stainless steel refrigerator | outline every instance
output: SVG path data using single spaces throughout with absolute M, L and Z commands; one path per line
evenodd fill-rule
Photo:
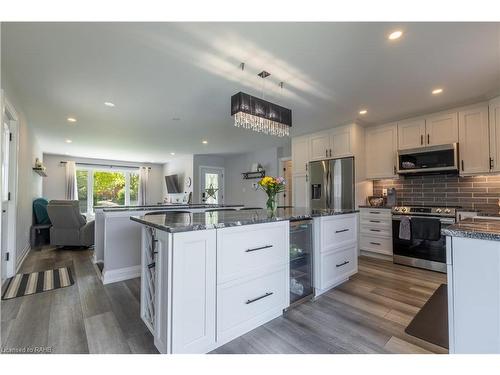
M 334 159 L 310 162 L 309 164 L 310 198 L 310 209 L 354 209 L 355 204 L 354 187 L 354 157 L 348 157 L 346 158 Z

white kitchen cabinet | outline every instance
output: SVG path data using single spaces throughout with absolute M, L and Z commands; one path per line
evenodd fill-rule
M 450 354 L 500 354 L 500 242 L 460 237 L 447 237 L 447 262 Z
M 385 125 L 367 128 L 365 132 L 366 166 L 366 178 L 369 179 L 394 178 L 398 175 L 396 173 L 397 165 L 397 145 L 398 141 L 397 134 L 397 124 L 395 123 Z
M 359 244 L 360 250 L 389 256 L 393 256 L 392 233 L 392 215 L 390 209 L 372 207 L 374 208 L 360 208 L 360 242 Z
M 491 172 L 500 172 L 500 97 L 490 100 L 489 107 L 489 121 L 490 143 L 490 156 Z
M 309 146 L 310 150 L 309 152 L 311 161 L 316 160 L 320 160 L 325 159 L 330 157 L 332 147 L 331 142 L 331 131 L 330 130 L 326 131 L 312 134 L 309 139 Z
M 292 179 L 292 205 L 295 207 L 309 207 L 309 183 L 307 174 L 293 174 Z
M 449 112 L 451 113 L 437 114 L 426 117 L 425 121 L 426 135 L 424 141 L 425 145 L 429 146 L 438 145 L 449 144 L 458 142 L 459 136 L 457 112 Z
M 402 150 L 407 149 L 419 148 L 425 145 L 424 141 L 425 131 L 425 119 L 421 118 L 416 119 L 411 119 L 399 122 L 398 123 L 398 149 Z
M 460 174 L 470 174 L 487 173 L 490 169 L 489 134 L 488 113 L 488 105 L 476 106 L 478 107 L 469 108 L 459 112 L 459 144 L 460 166 Z
M 309 136 L 302 136 L 300 137 L 294 137 L 291 142 L 292 152 L 292 174 L 305 174 L 310 159 L 309 154 Z
M 357 213 L 352 214 L 338 215 L 314 218 L 314 284 L 316 297 L 320 295 L 332 288 L 346 281 L 351 276 L 358 272 L 358 246 Z
M 332 129 L 330 135 L 330 148 L 331 146 L 330 157 L 335 158 L 348 157 L 353 155 L 352 125 L 337 127 Z

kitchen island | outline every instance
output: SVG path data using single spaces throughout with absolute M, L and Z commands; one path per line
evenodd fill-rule
M 351 211 L 292 209 L 279 209 L 275 216 L 269 217 L 265 210 L 226 211 L 199 213 L 170 213 L 137 217 L 131 217 L 132 221 L 142 224 L 141 301 L 141 317 L 153 334 L 155 345 L 161 353 L 206 353 L 281 315 L 289 305 L 290 282 L 289 277 L 289 222 L 293 220 L 314 219 L 314 285 L 318 295 L 346 280 L 357 271 L 357 212 Z
M 443 230 L 442 233 L 447 236 L 448 311 L 449 315 L 449 352 L 459 354 L 474 353 L 479 354 L 500 353 L 500 218 L 476 217 L 463 220 Z

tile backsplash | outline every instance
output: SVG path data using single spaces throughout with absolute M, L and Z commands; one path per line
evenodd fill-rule
M 460 206 L 467 209 L 476 209 L 482 211 L 499 211 L 498 200 L 500 197 L 500 175 L 486 176 L 459 177 L 455 175 L 441 175 L 413 176 L 402 177 L 398 179 L 391 179 L 377 180 L 373 181 L 373 194 L 381 197 L 383 188 L 395 188 L 397 192 L 397 199 L 398 205 L 439 205 Z

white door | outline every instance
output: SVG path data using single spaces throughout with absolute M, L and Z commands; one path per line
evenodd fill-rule
M 366 129 L 365 141 L 366 159 L 366 176 L 368 179 L 391 178 L 395 177 L 397 164 L 396 158 L 397 144 L 397 123 L 390 124 Z
M 292 163 L 293 173 L 300 173 L 305 174 L 307 171 L 307 166 L 309 162 L 309 136 L 303 136 L 301 137 L 296 137 L 292 139 Z
M 202 166 L 200 169 L 200 202 L 208 204 L 223 204 L 224 200 L 224 168 L 214 167 L 209 167 Z
M 489 107 L 490 147 L 490 158 L 491 170 L 495 172 L 500 172 L 500 96 L 490 102 Z
M 456 112 L 436 115 L 426 118 L 426 133 L 425 145 L 440 145 L 458 142 L 458 120 Z
M 13 254 L 8 254 L 9 238 L 9 229 L 8 224 L 9 220 L 9 174 L 10 152 L 10 128 L 7 118 L 2 124 L 1 135 L 1 191 L 1 208 L 2 212 L 1 225 L 2 225 L 1 232 L 1 266 L 2 282 L 7 276 L 7 264 L 11 261 L 10 257 Z
M 424 146 L 425 123 L 425 119 L 413 119 L 402 121 L 398 123 L 398 148 L 399 150 L 416 148 Z
M 320 160 L 325 159 L 330 157 L 330 152 L 331 148 L 330 141 L 330 131 L 325 132 L 317 133 L 310 137 L 309 146 L 310 144 L 310 160 Z
M 488 173 L 490 168 L 489 148 L 488 105 L 469 109 L 459 112 L 459 147 L 461 163 L 460 168 L 460 173 L 465 174 Z
M 331 149 L 329 155 L 330 157 L 334 157 L 336 158 L 352 156 L 351 141 L 351 133 L 352 127 L 350 126 L 335 128 L 331 131 L 331 141 L 330 139 Z

